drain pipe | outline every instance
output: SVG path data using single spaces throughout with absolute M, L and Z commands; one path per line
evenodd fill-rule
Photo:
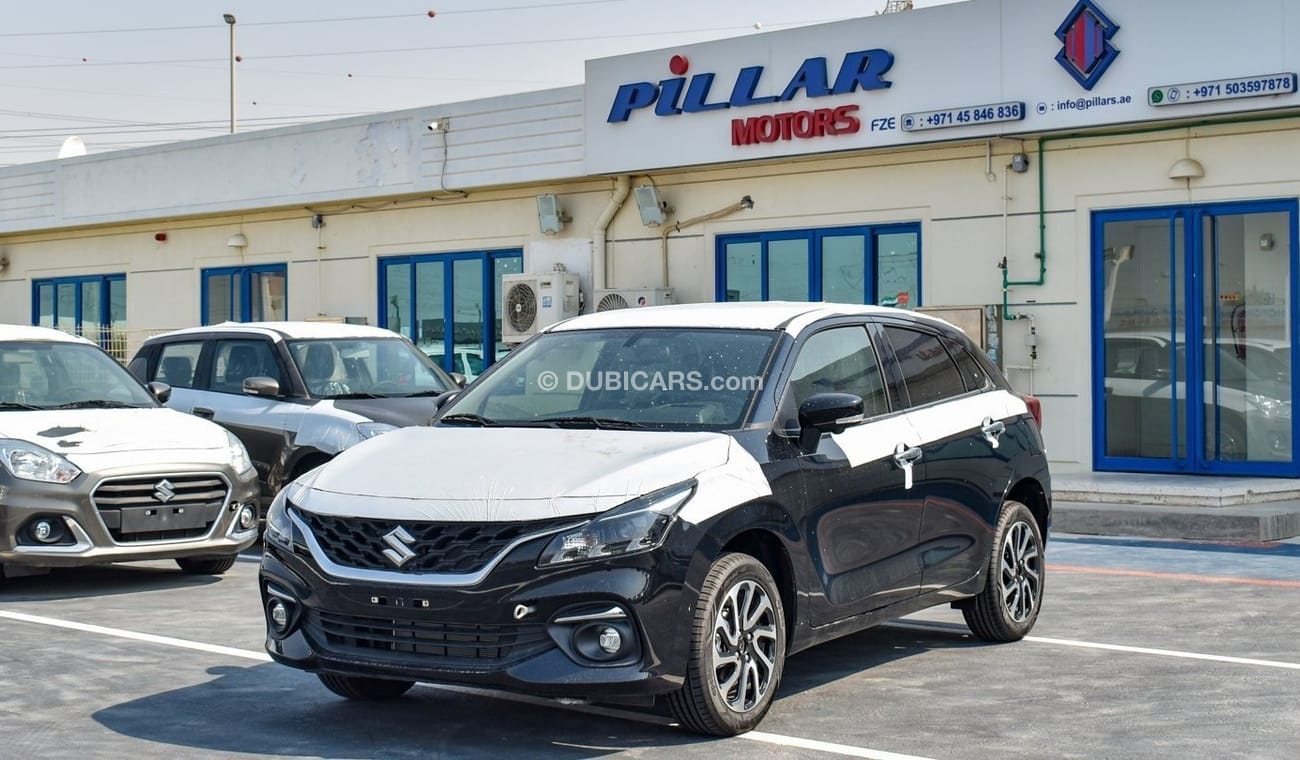
M 593 291 L 606 289 L 608 288 L 607 275 L 607 228 L 628 197 L 631 186 L 631 176 L 621 175 L 616 178 L 613 192 L 605 208 L 597 220 L 593 233 L 591 270 Z M 595 303 L 595 296 L 593 292 L 592 302 Z
M 687 220 L 679 221 L 671 225 L 666 225 L 661 232 L 662 288 L 670 288 L 668 246 L 668 236 L 673 232 L 680 232 L 683 228 L 692 226 L 724 217 L 742 210 L 752 209 L 754 204 L 751 197 L 746 195 L 739 201 L 724 208 L 696 217 Z

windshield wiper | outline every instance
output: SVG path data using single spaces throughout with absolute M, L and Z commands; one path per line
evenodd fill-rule
M 40 406 L 17 402 L 0 402 L 0 410 L 14 410 L 37 411 L 46 409 L 47 407 Z
M 57 409 L 103 408 L 142 408 L 139 405 L 104 399 L 90 399 L 85 400 L 69 402 L 57 405 L 50 408 Z
M 450 392 L 450 390 L 426 390 L 424 391 L 419 391 L 403 395 L 402 397 L 407 398 L 430 397 L 435 397 Z
M 559 428 L 576 428 L 583 429 L 587 428 L 617 430 L 645 429 L 647 426 L 642 423 L 618 419 L 589 416 L 571 416 L 540 419 L 538 422 Z
M 368 399 L 373 399 L 388 398 L 388 394 L 383 394 L 359 392 L 354 392 L 350 393 L 338 394 L 320 397 L 331 400 L 345 400 Z
M 467 425 L 488 426 L 495 426 L 500 423 L 477 414 L 467 413 L 458 413 L 439 418 L 435 421 L 438 423 L 463 424 Z

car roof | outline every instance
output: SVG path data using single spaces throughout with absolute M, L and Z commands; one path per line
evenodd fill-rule
M 94 345 L 93 342 L 81 337 L 50 328 L 22 325 L 0 324 L 0 341 L 55 342 L 78 343 Z
M 150 337 L 148 342 L 179 336 L 202 336 L 215 333 L 232 333 L 241 332 L 279 340 L 314 339 L 379 338 L 400 339 L 400 334 L 384 328 L 333 322 L 297 321 L 275 322 L 227 322 L 199 327 L 181 329 Z
M 724 303 L 698 303 L 611 310 L 575 317 L 552 326 L 549 331 L 566 331 L 596 329 L 649 327 L 748 329 L 759 330 L 784 330 L 794 335 L 818 320 L 839 316 L 877 315 L 906 316 L 929 320 L 939 324 L 947 324 L 935 318 L 913 312 L 887 307 L 830 303 L 790 302 L 728 302 Z

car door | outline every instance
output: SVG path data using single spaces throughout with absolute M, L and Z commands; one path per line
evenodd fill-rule
M 919 593 L 920 565 L 916 552 L 922 508 L 920 490 L 913 487 L 910 466 L 902 466 L 918 440 L 906 419 L 896 411 L 879 359 L 863 323 L 834 325 L 814 332 L 800 342 L 780 407 L 783 429 L 797 429 L 797 409 L 805 400 L 817 393 L 850 393 L 864 399 L 864 421 L 839 433 L 823 435 L 815 452 L 800 456 L 805 505 L 803 530 L 821 590 L 810 599 L 810 620 L 817 626 L 907 599 Z
M 918 552 L 922 570 L 921 591 L 932 591 L 955 585 L 976 575 L 986 560 L 1002 499 L 1013 473 L 1010 457 L 1017 447 L 1003 444 L 1008 428 L 1014 424 L 1014 398 L 1006 390 L 998 389 L 960 343 L 923 327 L 887 322 L 880 327 L 892 347 L 903 382 L 908 406 L 906 417 L 920 439 L 922 452 L 917 485 L 924 498 Z
M 201 404 L 202 392 L 198 387 L 205 340 L 200 338 L 165 342 L 154 348 L 154 361 L 150 362 L 151 370 L 147 381 L 157 381 L 171 386 L 172 392 L 166 404 L 170 408 L 191 414 L 196 404 Z
M 250 377 L 271 377 L 280 382 L 282 390 L 287 392 L 290 387 L 288 375 L 270 339 L 251 338 L 221 338 L 214 341 L 202 406 L 195 406 L 193 413 L 209 418 L 235 433 L 245 445 L 257 471 L 265 496 L 273 496 L 268 485 L 269 476 L 278 464 L 287 443 L 292 440 L 299 417 L 297 406 L 281 397 L 254 396 L 243 393 L 243 381 Z

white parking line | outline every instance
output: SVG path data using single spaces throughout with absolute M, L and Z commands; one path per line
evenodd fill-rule
M 265 653 L 116 628 L 81 623 L 54 618 L 4 610 L 0 610 L 0 618 L 161 645 L 263 662 L 269 662 L 271 657 Z M 664 717 L 587 704 L 572 704 L 544 698 L 463 686 L 432 684 L 419 685 L 447 692 L 474 694 L 490 698 L 525 703 L 545 707 L 569 709 L 586 713 L 658 725 L 671 726 L 676 724 Z M 923 757 L 899 754 L 865 748 L 756 731 L 752 731 L 734 738 L 788 747 L 814 750 L 847 757 L 864 758 L 871 760 L 931 760 Z
M 138 641 L 246 659 L 270 661 L 270 657 L 265 653 L 197 642 L 182 639 L 70 621 L 4 610 L 0 610 L 0 619 L 7 619 Z
M 1070 647 L 1112 651 L 1216 662 L 1293 670 L 1300 670 L 1300 663 L 1218 655 L 1175 650 L 1120 645 L 1036 636 L 1026 636 L 1022 641 Z M 902 621 L 891 621 L 886 627 L 910 629 L 929 632 L 957 634 L 965 636 L 969 635 L 960 626 L 943 624 L 930 624 Z

